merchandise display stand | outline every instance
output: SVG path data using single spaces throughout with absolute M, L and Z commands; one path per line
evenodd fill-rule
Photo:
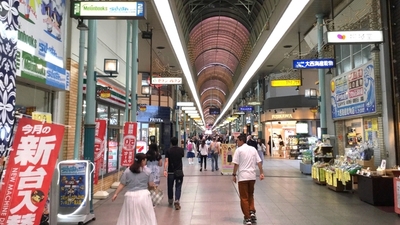
M 394 206 L 394 192 L 393 177 L 370 176 L 358 175 L 358 193 L 360 200 L 361 200 L 372 205 L 381 206 Z

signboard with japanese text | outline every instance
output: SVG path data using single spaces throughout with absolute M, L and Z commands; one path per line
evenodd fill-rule
M 32 111 L 32 119 L 37 120 L 43 122 L 43 121 L 48 123 L 52 123 L 52 114 L 50 113 L 34 111 L 33 113 Z
M 233 165 L 232 161 L 234 153 L 236 149 L 236 144 L 221 144 L 221 160 L 222 162 L 221 171 L 224 175 L 231 174 L 232 174 L 234 165 Z
M 103 119 L 96 119 L 95 124 L 96 124 L 95 129 L 95 134 L 94 155 L 94 159 L 95 169 L 93 177 L 94 181 L 94 185 L 98 183 L 98 179 L 100 172 L 101 168 L 103 168 L 104 160 L 104 154 L 106 147 L 106 136 L 107 124 L 107 120 Z
M 301 86 L 301 80 L 290 79 L 288 80 L 271 80 L 271 87 L 292 87 Z
M 72 163 L 71 164 L 63 163 L 59 165 L 59 175 L 60 183 L 59 181 L 60 195 L 60 199 L 59 203 L 60 207 L 78 207 L 84 203 L 84 201 L 88 187 L 87 187 L 85 182 L 86 178 L 86 169 L 87 163 Z
M 123 147 L 122 146 L 121 159 L 121 166 L 131 166 L 134 160 L 134 156 L 136 148 L 137 136 L 137 123 L 135 122 L 126 122 L 124 126 Z
M 64 126 L 55 124 L 44 123 L 26 118 L 21 118 L 19 122 L 9 159 L 4 181 L 2 188 L 3 190 L 0 195 L 0 205 L 1 209 L 0 220 L 0 224 L 26 224 L 39 225 L 48 196 L 48 192 L 51 182 L 55 166 L 64 134 Z
M 366 30 L 362 31 L 328 31 L 327 34 L 327 40 L 328 44 L 342 44 L 349 43 L 347 44 L 354 43 L 379 43 L 383 42 L 383 32 L 381 31 L 375 30 Z
M 169 85 L 182 84 L 182 78 L 180 77 L 152 77 L 152 84 L 156 84 Z
M 333 59 L 328 58 L 326 59 L 303 59 L 293 60 L 293 69 L 321 69 L 334 68 L 335 66 L 335 60 Z
M 82 1 L 71 1 L 71 18 L 92 19 L 145 19 L 145 2 L 143 1 L 138 2 L 116 1 L 108 2 L 100 1 L 92 1 L 88 2 Z
M 45 84 L 49 86 L 57 88 L 61 90 L 69 90 L 70 86 L 70 72 L 52 63 L 48 62 L 41 58 L 37 56 L 31 54 L 22 50 L 18 50 L 16 56 L 16 75 L 29 80 L 34 81 L 40 84 Z
M 357 68 L 333 78 L 331 81 L 331 94 L 332 116 L 333 119 L 338 119 L 360 115 L 375 113 L 376 111 L 376 98 L 375 89 L 374 68 L 373 61 L 369 61 L 369 62 Z
M 252 106 L 239 106 L 239 111 L 246 111 L 247 112 L 255 110 L 254 109 L 254 107 Z

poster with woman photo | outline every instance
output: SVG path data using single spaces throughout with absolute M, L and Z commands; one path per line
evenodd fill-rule
M 221 162 L 222 166 L 221 169 L 221 173 L 224 175 L 228 175 L 232 174 L 233 169 L 233 165 L 232 161 L 234 153 L 236 149 L 236 144 L 221 144 Z

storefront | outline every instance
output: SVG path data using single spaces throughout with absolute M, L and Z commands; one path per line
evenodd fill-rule
M 313 108 L 298 108 L 294 109 L 273 109 L 261 115 L 261 121 L 264 127 L 265 134 L 264 139 L 269 151 L 269 142 L 272 150 L 267 153 L 274 157 L 289 158 L 294 155 L 290 152 L 293 148 L 292 143 L 294 137 L 298 138 L 299 136 L 304 137 L 313 137 L 313 140 L 317 140 L 320 135 L 319 126 L 319 121 L 317 111 Z M 307 142 L 312 140 L 307 140 Z M 293 158 L 297 158 L 297 156 Z
M 154 106 L 148 106 L 142 106 L 138 112 L 137 116 L 138 128 L 138 140 L 143 141 L 149 144 L 153 142 L 156 143 L 159 148 L 160 153 L 164 154 L 165 150 L 170 147 L 170 140 L 172 132 L 171 118 L 172 116 L 170 107 Z
M 365 144 L 375 149 L 377 155 L 379 155 L 379 143 L 382 138 L 382 132 L 379 124 L 382 124 L 382 117 L 377 115 L 377 105 L 376 92 L 375 68 L 373 60 L 368 62 L 354 69 L 335 77 L 331 81 L 332 117 L 335 121 L 337 137 L 338 137 L 340 149 L 344 153 L 352 148 L 361 146 Z

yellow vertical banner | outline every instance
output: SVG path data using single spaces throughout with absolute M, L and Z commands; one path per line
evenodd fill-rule
M 33 112 L 32 113 L 32 119 L 35 120 L 48 123 L 52 123 L 52 114 L 50 113 L 35 111 Z
M 232 162 L 234 153 L 236 149 L 236 144 L 221 144 L 221 173 L 224 175 L 231 175 L 233 171 L 233 164 Z

